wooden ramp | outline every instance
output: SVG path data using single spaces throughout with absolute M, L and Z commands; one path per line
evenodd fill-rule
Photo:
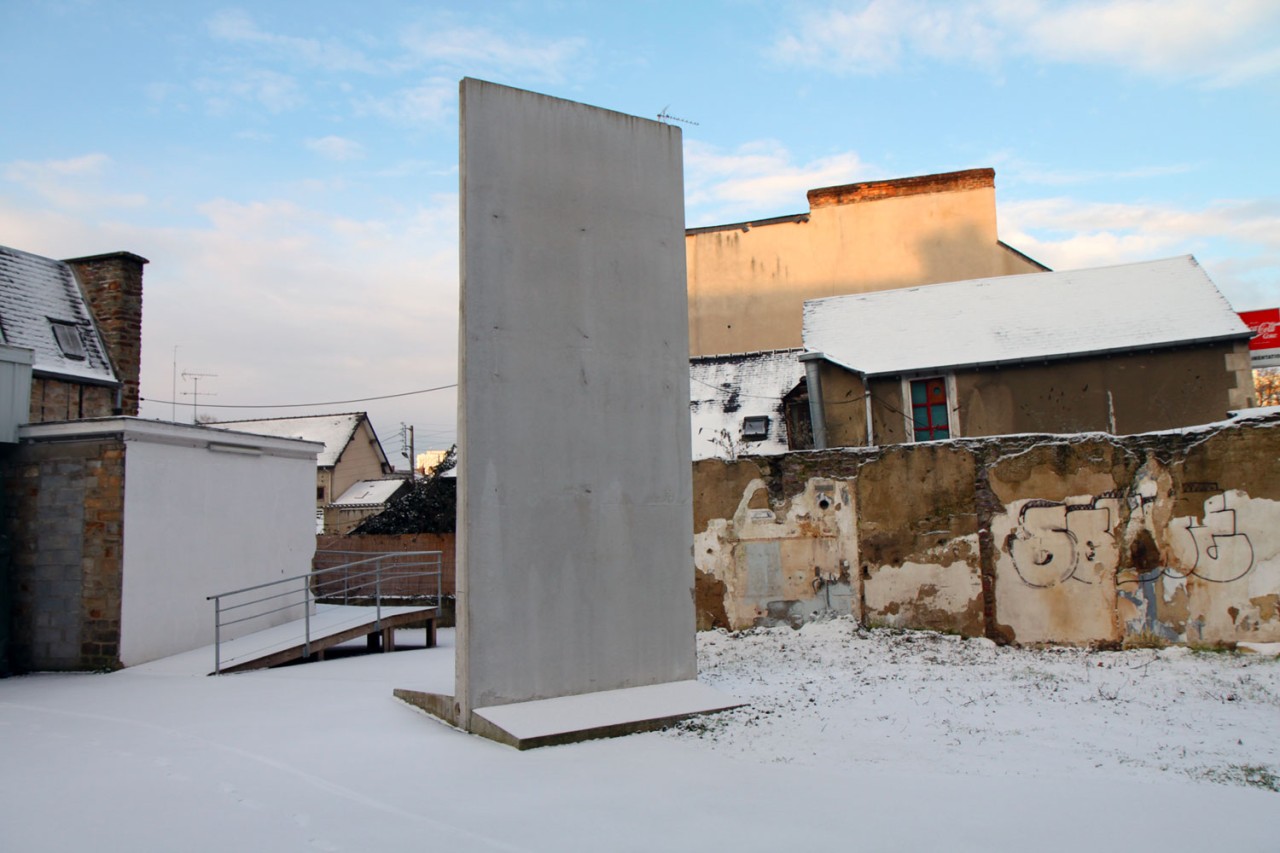
M 301 619 L 221 643 L 217 672 L 221 674 L 276 666 L 310 656 L 322 660 L 326 649 L 363 636 L 367 638 L 371 650 L 394 651 L 394 629 L 425 625 L 427 647 L 434 647 L 438 610 L 434 607 L 408 606 L 382 606 L 380 616 L 376 607 L 337 605 L 318 605 L 309 620 L 309 642 L 307 620 Z

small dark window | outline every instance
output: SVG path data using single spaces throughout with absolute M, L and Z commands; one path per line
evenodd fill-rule
M 914 436 L 914 441 L 925 441 L 949 438 L 949 420 L 946 391 L 945 379 L 940 377 L 911 381 L 911 396 Z
M 86 359 L 86 352 L 79 328 L 75 324 L 50 320 L 55 339 L 63 355 L 71 359 L 82 360 Z
M 770 420 L 769 416 L 748 416 L 743 419 L 742 426 L 742 439 L 747 442 L 760 441 L 768 438 Z
M 325 486 L 317 486 L 316 495 L 317 500 L 321 501 L 325 500 Z

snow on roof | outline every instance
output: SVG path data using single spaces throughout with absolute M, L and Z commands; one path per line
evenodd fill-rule
M 33 350 L 33 370 L 96 383 L 116 384 L 117 379 L 88 305 L 69 265 L 64 262 L 0 246 L 0 327 L 3 343 Z M 55 325 L 62 326 L 73 343 L 76 336 L 83 346 L 83 358 L 74 358 L 67 355 L 55 336 Z
M 392 478 L 388 479 L 364 480 L 356 482 L 341 494 L 332 504 L 348 506 L 379 506 L 388 502 L 408 481 L 403 478 Z
M 802 349 L 789 349 L 738 354 L 707 356 L 690 359 L 692 448 L 694 459 L 725 458 L 730 455 L 727 445 L 736 446 L 739 452 L 760 455 L 780 454 L 788 450 L 785 421 L 781 414 L 782 400 L 805 376 L 804 366 L 799 360 Z M 765 416 L 770 419 L 766 439 L 742 443 L 743 419 L 750 416 Z
M 1213 340 L 1247 339 L 1251 333 L 1194 258 L 1188 255 L 1161 260 L 1091 269 L 1004 276 L 806 301 L 802 328 L 805 348 L 853 370 L 872 375 L 986 364 L 997 364 L 1166 346 Z
M 362 420 L 366 419 L 366 413 L 358 412 L 255 420 L 225 421 L 209 424 L 215 428 L 229 429 L 234 431 L 281 437 L 296 437 L 324 444 L 324 450 L 318 455 L 317 467 L 330 467 L 335 465 L 351 439 Z

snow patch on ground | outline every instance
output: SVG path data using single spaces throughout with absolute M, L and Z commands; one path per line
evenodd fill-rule
M 1076 648 L 1023 649 L 929 632 L 860 629 L 853 620 L 842 618 L 790 628 L 757 629 L 735 635 L 709 631 L 698 636 L 699 679 L 751 703 L 747 707 L 683 723 L 670 737 L 700 739 L 719 752 L 763 762 L 842 766 L 857 764 L 982 776 L 1030 776 L 1067 771 L 1144 778 L 1164 774 L 1275 789 L 1280 773 L 1280 664 L 1260 656 L 1193 652 L 1183 648 L 1101 651 Z
M 40 674 L 0 682 L 0 850 L 360 851 L 410 849 L 568 851 L 848 850 L 1051 851 L 1273 849 L 1280 834 L 1280 737 L 1280 663 L 1270 656 L 1158 651 L 1022 650 L 935 634 L 861 630 L 848 619 L 698 638 L 700 681 L 753 703 L 749 707 L 692 720 L 668 731 L 521 752 L 447 727 L 393 699 L 393 688 L 449 693 L 453 685 L 453 631 L 440 631 L 440 646 L 208 678 L 212 650 L 107 674 Z M 417 631 L 400 633 L 397 643 L 422 643 Z

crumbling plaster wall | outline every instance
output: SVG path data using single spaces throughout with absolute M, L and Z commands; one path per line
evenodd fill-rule
M 1002 642 L 1117 644 L 1133 640 L 1217 644 L 1280 641 L 1280 416 L 1192 430 L 1134 436 L 1010 436 L 885 447 L 801 452 L 780 457 L 700 461 L 694 468 L 698 626 L 740 629 L 759 624 L 798 623 L 824 613 L 850 614 L 868 623 L 984 635 Z

